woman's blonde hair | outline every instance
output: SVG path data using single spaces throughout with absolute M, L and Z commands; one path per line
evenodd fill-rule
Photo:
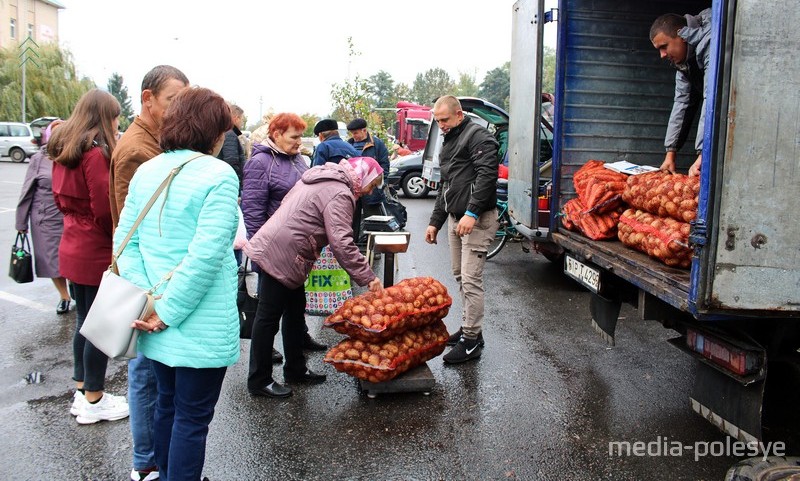
M 118 118 L 121 112 L 120 104 L 113 95 L 98 89 L 92 89 L 81 97 L 69 118 L 55 130 L 47 145 L 48 154 L 54 162 L 61 164 L 68 168 L 74 168 L 79 165 L 84 153 L 96 146 L 101 148 L 106 158 L 110 159 L 117 142 L 117 134 L 112 127 L 114 119 Z

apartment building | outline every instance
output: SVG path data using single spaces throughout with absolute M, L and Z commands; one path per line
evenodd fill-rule
M 61 2 L 53 0 L 0 0 L 0 48 L 14 47 L 18 45 L 30 36 L 36 43 L 58 42 L 58 11 L 66 7 Z

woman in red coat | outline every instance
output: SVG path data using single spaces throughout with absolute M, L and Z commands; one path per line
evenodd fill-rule
M 64 215 L 64 228 L 59 247 L 59 272 L 74 284 L 77 324 L 73 339 L 74 377 L 77 387 L 71 411 L 79 424 L 89 424 L 104 420 L 116 420 L 128 417 L 128 406 L 124 397 L 104 393 L 104 381 L 108 358 L 78 332 L 96 295 L 103 273 L 111 263 L 112 251 L 112 225 L 109 196 L 109 170 L 111 154 L 116 143 L 120 105 L 113 96 L 100 90 L 95 89 L 86 93 L 78 102 L 70 118 L 55 131 L 47 146 L 48 153 L 53 161 L 52 189 L 57 207 Z

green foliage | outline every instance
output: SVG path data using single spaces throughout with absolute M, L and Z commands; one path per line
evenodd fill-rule
M 38 57 L 32 55 L 38 66 L 29 61 L 26 66 L 26 119 L 30 120 L 45 116 L 56 116 L 64 119 L 68 118 L 77 102 L 84 93 L 95 87 L 94 82 L 85 77 L 79 78 L 76 73 L 71 53 L 62 49 L 56 44 L 48 43 L 35 48 Z M 18 48 L 10 48 L 0 49 L 0 120 L 21 120 L 21 71 Z
M 479 88 L 476 82 L 475 75 L 463 72 L 459 72 L 459 78 L 454 88 L 453 95 L 458 96 L 478 97 Z
M 507 110 L 508 109 L 510 90 L 510 62 L 506 62 L 503 66 L 494 69 L 487 72 L 486 76 L 480 86 L 479 93 L 480 97 L 490 102 Z
M 397 101 L 411 101 L 412 98 L 411 89 L 407 84 L 403 83 L 398 83 L 395 87 L 395 97 Z
M 545 45 L 543 53 L 543 67 L 542 92 L 550 93 L 554 93 L 555 87 L 555 83 L 556 53 L 554 48 Z
M 417 74 L 411 90 L 411 96 L 414 102 L 425 105 L 432 105 L 435 99 L 443 95 L 452 94 L 455 88 L 455 84 L 446 71 L 440 68 L 434 68 L 422 73 Z
M 393 108 L 396 103 L 396 92 L 394 80 L 388 72 L 382 70 L 367 78 L 367 88 L 372 104 L 377 107 L 384 108 Z
M 309 113 L 301 114 L 300 113 L 300 117 L 306 122 L 307 126 L 303 134 L 304 137 L 314 137 L 313 131 L 314 127 L 319 120 L 321 120 L 319 116 Z
M 118 101 L 121 107 L 121 111 L 119 124 L 119 128 L 122 132 L 126 130 L 132 121 L 134 115 L 131 104 L 131 100 L 128 95 L 128 89 L 124 84 L 124 80 L 122 76 L 115 72 L 114 72 L 109 79 L 107 85 L 108 92 L 112 94 Z
M 331 98 L 334 109 L 332 113 L 332 118 L 346 123 L 355 118 L 360 117 L 365 119 L 369 116 L 372 106 L 370 102 L 368 90 L 367 81 L 357 75 L 352 80 L 348 79 L 341 83 L 333 84 L 331 91 Z
M 380 117 L 381 124 L 388 126 L 394 124 L 395 114 L 394 109 L 398 100 L 397 92 L 397 88 L 393 79 L 388 72 L 382 70 L 367 79 L 367 89 L 369 94 L 371 106 L 376 109 L 374 113 Z

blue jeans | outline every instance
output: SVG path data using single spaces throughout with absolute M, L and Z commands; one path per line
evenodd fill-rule
M 206 440 L 210 423 L 213 418 L 215 406 L 219 398 L 223 381 L 227 368 L 203 368 L 171 367 L 152 360 L 158 387 L 158 392 L 154 420 L 155 455 L 161 481 L 198 481 L 201 477 L 205 458 Z
M 128 400 L 130 416 L 130 425 L 133 442 L 133 468 L 138 471 L 156 466 L 153 443 L 153 425 L 155 406 L 157 394 L 157 385 L 152 362 L 140 353 L 136 358 L 130 360 L 128 364 Z
M 98 286 L 91 286 L 79 284 L 74 284 L 74 298 L 76 305 L 76 327 L 73 337 L 73 346 L 74 368 L 73 379 L 77 382 L 83 382 L 83 389 L 90 392 L 104 391 L 104 380 L 107 367 L 108 357 L 90 342 L 79 332 L 98 291 Z

